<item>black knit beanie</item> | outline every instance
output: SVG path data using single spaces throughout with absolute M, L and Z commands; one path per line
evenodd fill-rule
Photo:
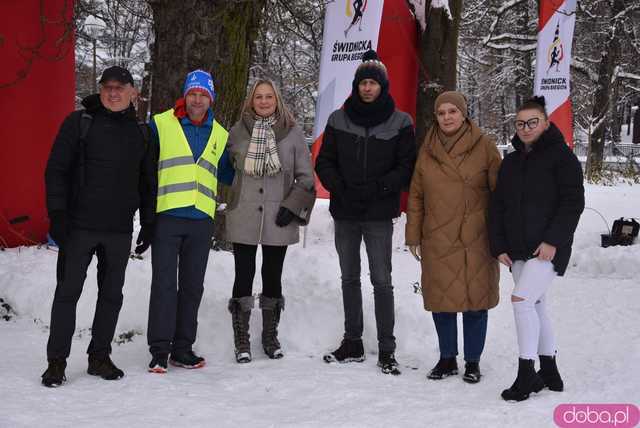
M 377 53 L 373 50 L 369 50 L 363 54 L 361 63 L 356 70 L 352 89 L 354 94 L 358 94 L 358 86 L 361 81 L 365 79 L 373 79 L 381 85 L 383 93 L 388 91 L 389 83 L 387 71 L 385 66 L 378 57 Z

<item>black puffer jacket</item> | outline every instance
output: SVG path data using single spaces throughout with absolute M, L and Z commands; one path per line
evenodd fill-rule
M 569 262 L 574 233 L 585 204 L 584 199 L 583 174 L 579 161 L 566 144 L 560 130 L 552 123 L 549 127 L 533 145 L 530 152 L 526 154 L 524 144 L 516 134 L 512 141 L 515 151 L 505 157 L 499 171 L 496 189 L 492 196 L 489 214 L 490 247 L 494 258 L 506 252 L 512 260 L 527 260 L 534 257 L 533 253 L 541 242 L 545 242 L 556 247 L 556 255 L 552 261 L 558 274 L 563 275 Z
M 322 146 L 316 162 L 315 170 L 324 187 L 331 193 L 330 204 L 330 212 L 336 220 L 359 220 L 364 221 L 393 219 L 400 214 L 400 193 L 410 182 L 416 158 L 416 149 L 413 125 L 410 116 L 403 112 L 396 110 L 384 121 L 368 128 L 357 125 L 351 120 L 344 110 L 340 109 L 333 112 L 329 118 L 324 134 Z M 367 186 L 376 190 L 364 202 L 363 209 L 357 209 L 344 198 L 345 190 L 349 188 L 363 188 Z
M 45 172 L 46 195 L 48 212 L 65 211 L 73 228 L 110 232 L 131 233 L 134 212 L 140 207 L 142 225 L 154 222 L 157 185 L 157 152 L 145 140 L 132 107 L 122 112 L 111 112 L 103 107 L 97 94 L 84 99 L 82 103 L 88 113 L 94 117 L 85 140 L 80 142 L 82 111 L 74 111 L 64 120 L 54 142 Z

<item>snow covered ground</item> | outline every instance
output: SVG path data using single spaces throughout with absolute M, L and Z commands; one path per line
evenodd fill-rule
M 560 346 L 558 362 L 565 381 L 565 393 L 544 391 L 521 403 L 505 403 L 498 394 L 512 383 L 516 373 L 517 349 L 509 296 L 513 284 L 507 269 L 502 270 L 500 305 L 490 312 L 487 343 L 481 364 L 484 377 L 478 385 L 465 384 L 459 377 L 427 382 L 425 375 L 438 359 L 437 340 L 430 315 L 422 309 L 421 297 L 413 292 L 413 283 L 419 279 L 419 266 L 403 246 L 404 218 L 399 219 L 395 227 L 393 271 L 396 294 L 397 357 L 404 372 L 398 377 L 381 374 L 375 366 L 377 351 L 372 291 L 364 263 L 365 344 L 368 360 L 361 364 L 326 365 L 320 355 L 339 344 L 343 323 L 337 256 L 333 246 L 332 225 L 326 202 L 319 202 L 314 212 L 305 249 L 300 244 L 289 249 L 285 263 L 284 290 L 287 302 L 279 334 L 287 356 L 274 362 L 264 357 L 260 345 L 260 313 L 254 310 L 251 327 L 254 363 L 239 366 L 233 359 L 231 322 L 226 307 L 233 281 L 233 263 L 231 253 L 211 252 L 195 350 L 207 357 L 208 365 L 200 370 L 171 369 L 165 376 L 146 373 L 148 356 L 145 334 L 151 272 L 150 257 L 130 261 L 124 292 L 126 296 L 116 334 L 135 331 L 132 341 L 114 346 L 113 359 L 127 374 L 121 381 L 109 382 L 86 375 L 86 351 L 96 296 L 95 261 L 91 266 L 78 309 L 77 331 L 67 369 L 68 382 L 62 388 L 50 389 L 40 386 L 40 376 L 46 366 L 45 350 L 50 307 L 53 294 L 56 252 L 42 248 L 22 248 L 0 252 L 0 294 L 17 313 L 10 321 L 0 321 L 0 376 L 3 382 L 0 403 L 0 427 L 33 427 L 246 426 L 451 427 L 466 426 L 553 427 L 553 410 L 559 403 L 640 403 L 640 315 L 640 246 L 600 248 L 600 233 L 606 233 L 605 223 L 595 211 L 586 210 L 580 223 L 569 273 L 554 283 L 549 300 Z M 640 218 L 640 186 L 621 185 L 616 187 L 587 186 L 587 206 L 598 210 L 610 224 L 619 216 Z M 260 278 L 256 278 L 255 292 L 260 290 Z

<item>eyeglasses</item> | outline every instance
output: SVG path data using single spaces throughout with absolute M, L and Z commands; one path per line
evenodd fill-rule
M 526 121 L 520 120 L 516 120 L 515 122 L 515 126 L 517 130 L 524 130 L 526 125 L 530 130 L 536 129 L 539 124 L 540 120 L 539 118 L 533 118 Z

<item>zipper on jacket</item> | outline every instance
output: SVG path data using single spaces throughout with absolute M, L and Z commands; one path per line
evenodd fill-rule
M 523 166 L 521 170 L 522 172 L 522 184 L 521 182 L 522 191 L 520 201 L 520 207 L 522 214 L 521 220 L 522 222 L 522 245 L 524 253 L 525 261 L 532 257 L 532 254 L 526 254 L 529 250 L 527 246 L 526 239 L 526 234 L 527 220 L 525 214 L 526 209 L 525 208 L 526 181 L 528 156 L 526 153 L 525 156 L 522 160 Z
M 365 128 L 365 136 L 363 142 L 363 159 L 364 163 L 363 170 L 363 180 L 365 184 L 367 181 L 367 150 L 369 134 L 369 128 Z

